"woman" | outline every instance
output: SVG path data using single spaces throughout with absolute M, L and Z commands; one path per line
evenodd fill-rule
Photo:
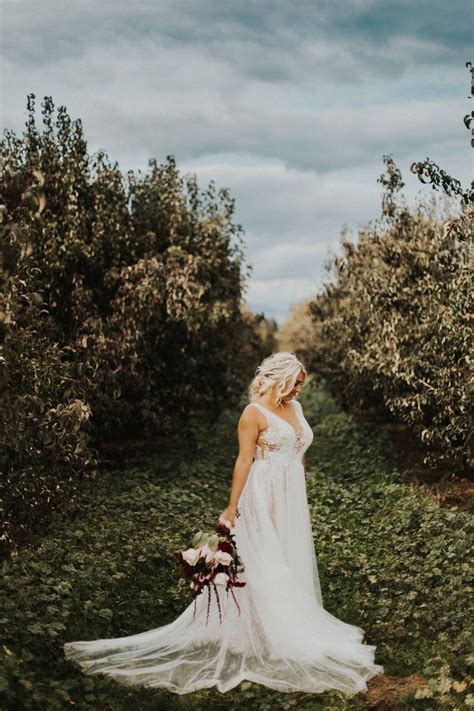
M 375 648 L 362 642 L 364 631 L 331 615 L 323 606 L 306 491 L 304 454 L 314 436 L 296 397 L 306 381 L 307 371 L 293 353 L 277 352 L 262 361 L 249 388 L 250 401 L 241 414 L 238 425 L 239 453 L 234 468 L 229 504 L 218 519 L 231 527 L 239 556 L 245 568 L 240 577 L 247 585 L 235 589 L 238 607 L 231 596 L 221 595 L 222 623 L 217 614 L 207 617 L 207 595 L 198 595 L 195 611 L 193 601 L 172 623 L 147 632 L 115 639 L 73 642 L 64 645 L 65 654 L 89 673 L 103 673 L 124 684 L 166 688 L 180 695 L 214 685 L 223 693 L 246 679 L 285 692 L 320 692 L 334 688 L 352 695 L 367 688 L 366 681 L 383 671 L 383 667 L 374 663 Z

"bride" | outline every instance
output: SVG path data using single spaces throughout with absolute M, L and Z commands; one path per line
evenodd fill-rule
M 334 688 L 350 695 L 367 690 L 367 681 L 385 669 L 374 662 L 375 647 L 363 643 L 364 629 L 344 622 L 324 609 L 319 579 L 306 489 L 304 453 L 313 440 L 313 433 L 296 398 L 306 381 L 307 371 L 293 353 L 277 352 L 262 361 L 249 388 L 249 400 L 238 422 L 239 453 L 234 466 L 229 503 L 218 519 L 231 528 L 244 570 L 239 576 L 247 585 L 233 589 L 239 606 L 230 595 L 220 594 L 222 621 L 212 608 L 206 625 L 207 595 L 201 594 L 179 616 L 170 624 L 137 634 L 118 638 L 69 642 L 64 645 L 65 657 L 78 663 L 85 672 L 103 674 L 123 684 L 166 688 L 178 695 L 213 686 L 224 693 L 245 679 L 284 692 L 321 692 Z

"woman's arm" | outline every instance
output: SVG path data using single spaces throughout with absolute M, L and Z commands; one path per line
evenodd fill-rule
M 232 526 L 235 526 L 235 519 L 238 501 L 246 482 L 253 460 L 256 444 L 259 434 L 259 428 L 258 424 L 260 415 L 257 408 L 247 405 L 239 419 L 238 428 L 239 452 L 235 464 L 232 476 L 232 483 L 228 506 L 222 513 L 219 518 L 230 521 Z

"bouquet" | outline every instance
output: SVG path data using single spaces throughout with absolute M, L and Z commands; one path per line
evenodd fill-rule
M 189 580 L 194 599 L 194 607 L 193 620 L 196 613 L 196 598 L 207 586 L 208 598 L 206 625 L 208 624 L 212 588 L 216 597 L 220 624 L 222 621 L 220 600 L 218 590 L 218 586 L 225 589 L 227 594 L 231 593 L 240 615 L 240 608 L 233 591 L 233 587 L 242 587 L 247 584 L 239 579 L 237 573 L 245 570 L 238 556 L 234 537 L 226 524 L 220 521 L 214 531 L 200 531 L 195 534 L 189 548 L 176 554 L 183 575 Z

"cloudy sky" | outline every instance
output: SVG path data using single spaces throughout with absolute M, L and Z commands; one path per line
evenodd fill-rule
M 377 179 L 384 169 L 383 154 L 392 154 L 406 182 L 405 195 L 411 203 L 419 192 L 433 193 L 409 172 L 411 162 L 429 157 L 466 186 L 471 179 L 472 151 L 462 119 L 471 109 L 469 75 L 464 63 L 472 58 L 472 11 L 468 0 L 223 0 L 0 0 L 2 16 L 2 127 L 23 131 L 27 93 L 35 93 L 39 104 L 42 96 L 51 95 L 56 106 L 64 104 L 73 118 L 82 118 L 90 153 L 103 147 L 122 170 L 146 168 L 150 156 L 160 160 L 173 153 L 182 172 L 195 172 L 203 188 L 212 178 L 218 187 L 228 187 L 236 201 L 236 220 L 245 228 L 246 260 L 253 268 L 245 299 L 251 308 L 284 321 L 291 304 L 314 293 L 328 277 L 323 267 L 328 255 L 338 253 L 341 227 L 346 224 L 356 237 L 358 229 L 379 215 L 381 192 Z

